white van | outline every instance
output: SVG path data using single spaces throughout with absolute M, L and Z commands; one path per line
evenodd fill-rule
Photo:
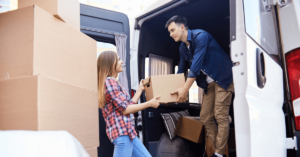
M 190 29 L 202 29 L 210 33 L 236 64 L 233 68 L 233 74 L 235 90 L 235 97 L 233 103 L 233 114 L 234 124 L 230 126 L 235 129 L 236 157 L 293 157 L 300 156 L 297 146 L 300 134 L 300 87 L 300 0 L 159 0 L 136 18 L 135 28 L 131 32 L 131 83 L 132 89 L 136 89 L 140 79 L 145 79 L 145 60 L 150 56 L 162 56 L 160 62 L 164 62 L 164 59 L 171 59 L 171 73 L 175 73 L 175 68 L 179 60 L 179 47 L 180 43 L 176 43 L 169 35 L 168 30 L 164 27 L 169 18 L 175 15 L 181 15 L 186 17 Z M 144 143 L 154 157 L 156 156 L 157 146 L 160 137 L 165 130 L 160 113 L 189 109 L 191 114 L 198 115 L 200 109 L 192 104 L 176 104 L 169 106 L 162 105 L 157 110 L 147 109 L 141 112 L 142 120 L 138 124 L 141 131 Z M 156 69 L 149 60 L 149 68 Z M 140 100 L 145 102 L 145 96 Z
M 235 97 L 230 112 L 233 122 L 230 126 L 235 131 L 233 136 L 236 147 L 230 150 L 230 157 L 236 156 L 241 157 L 300 157 L 300 152 L 298 148 L 300 136 L 300 0 L 159 0 L 151 6 L 136 18 L 134 27 L 129 32 L 129 21 L 127 16 L 121 13 L 93 7 L 81 4 L 81 31 L 98 41 L 115 44 L 114 33 L 119 33 L 127 35 L 126 60 L 126 66 L 128 85 L 133 91 L 138 88 L 139 79 L 145 79 L 146 75 L 150 75 L 154 72 L 162 69 L 162 63 L 166 74 L 176 73 L 179 59 L 179 43 L 174 42 L 165 26 L 166 22 L 174 15 L 181 15 L 186 17 L 190 29 L 202 29 L 210 33 L 229 56 L 234 63 L 233 72 L 235 91 Z M 158 152 L 160 139 L 166 130 L 160 113 L 165 113 L 186 110 L 193 116 L 198 116 L 201 109 L 201 102 L 193 103 L 190 99 L 186 104 L 161 105 L 158 109 L 149 108 L 135 115 L 136 129 L 140 138 L 153 157 L 160 156 Z M 100 133 L 100 146 L 97 153 L 102 157 L 111 157 L 113 153 L 113 145 L 108 139 L 105 132 L 105 123 L 100 109 L 99 113 Z M 205 149 L 205 144 L 190 144 L 191 148 L 195 150 L 194 156 L 202 156 Z M 145 94 L 141 98 L 141 102 L 145 101 Z M 175 154 L 165 154 L 164 157 L 168 157 Z M 189 156 L 183 151 L 182 156 Z M 147 66 L 145 60 L 149 60 Z

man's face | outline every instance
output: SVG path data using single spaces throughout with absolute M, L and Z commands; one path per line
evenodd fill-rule
M 172 22 L 168 27 L 168 31 L 170 32 L 170 36 L 175 40 L 175 42 L 181 41 L 181 40 L 183 33 L 184 26 L 183 25 L 179 26 L 174 22 Z

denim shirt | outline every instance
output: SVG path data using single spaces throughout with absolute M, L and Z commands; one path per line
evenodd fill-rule
M 232 71 L 233 63 L 229 57 L 216 41 L 209 33 L 205 31 L 200 29 L 194 30 L 188 30 L 188 34 L 187 39 L 190 45 L 189 50 L 184 42 L 182 42 L 179 49 L 180 53 L 180 61 L 178 71 L 177 73 L 185 73 L 188 68 L 190 68 L 188 75 L 188 78 L 196 78 L 197 85 L 205 90 L 206 94 L 208 85 L 206 81 L 206 75 L 200 70 L 202 70 L 208 75 L 219 85 L 223 88 L 227 90 L 230 85 L 233 81 Z

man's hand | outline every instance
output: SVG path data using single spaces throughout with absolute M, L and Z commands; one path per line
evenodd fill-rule
M 174 92 L 170 93 L 173 94 L 171 95 L 178 94 L 178 97 L 176 101 L 177 103 L 181 103 L 185 102 L 187 97 L 188 91 L 188 90 L 184 88 L 180 88 Z

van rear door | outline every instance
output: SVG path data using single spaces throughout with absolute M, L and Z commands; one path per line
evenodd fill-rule
M 115 40 L 114 33 L 123 34 L 127 36 L 126 47 L 126 62 L 128 63 L 126 66 L 128 85 L 129 88 L 131 83 L 130 78 L 130 53 L 129 48 L 130 42 L 129 21 L 127 15 L 121 13 L 100 8 L 94 7 L 88 5 L 80 4 L 80 19 L 81 31 L 95 40 L 101 42 L 110 43 L 116 45 Z M 100 146 L 98 149 L 98 156 L 105 157 L 112 157 L 113 155 L 114 146 L 109 140 L 106 134 L 106 125 L 104 119 L 102 115 L 102 111 L 103 110 L 99 109 L 99 126 L 100 126 L 99 130 Z
M 235 90 L 234 110 L 235 124 L 235 129 L 237 156 L 250 157 L 264 157 L 268 156 L 277 157 L 286 157 L 286 133 L 285 116 L 282 108 L 284 103 L 283 69 L 281 65 L 282 60 L 279 49 L 279 39 L 276 24 L 276 17 L 272 7 L 268 0 L 231 0 L 231 50 L 231 57 L 234 62 L 239 62 L 238 66 L 233 67 L 233 74 Z

